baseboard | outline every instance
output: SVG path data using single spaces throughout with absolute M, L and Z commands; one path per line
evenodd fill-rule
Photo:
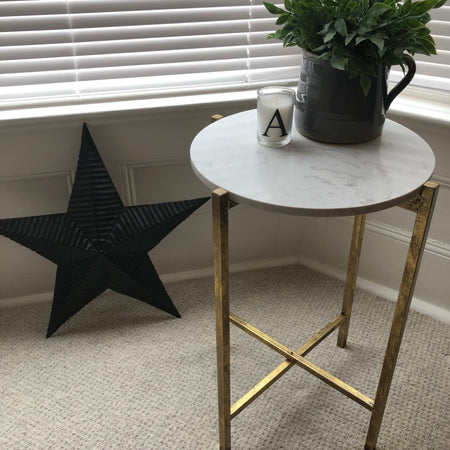
M 298 263 L 298 256 L 288 256 L 286 257 L 270 258 L 247 261 L 230 264 L 230 272 L 234 273 L 265 268 L 296 264 Z M 200 278 L 209 277 L 214 275 L 214 269 L 212 267 L 198 269 L 174 273 L 163 274 L 159 275 L 163 283 L 169 283 Z M 53 299 L 53 292 L 48 292 L 19 297 L 8 298 L 0 300 L 0 308 L 16 306 L 20 306 L 39 303 L 49 302 Z
M 419 298 L 413 297 L 411 304 L 411 309 L 427 315 L 437 320 L 450 324 L 450 311 L 439 307 Z M 394 302 L 397 300 L 398 291 L 366 279 L 358 277 L 357 282 L 357 287 L 365 290 L 378 296 Z M 299 259 L 299 263 L 312 269 L 330 276 L 337 279 L 344 281 L 346 276 L 346 272 L 333 266 L 312 259 L 308 257 L 300 256 Z
M 288 257 L 269 258 L 247 261 L 236 263 L 230 263 L 230 272 L 235 273 L 252 270 L 288 265 L 297 264 L 300 259 L 296 256 L 286 256 Z M 169 274 L 162 274 L 160 277 L 164 283 L 168 283 L 192 279 L 208 277 L 214 275 L 214 270 L 212 266 L 208 268 L 198 269 L 190 271 L 181 272 Z
M 50 302 L 53 297 L 53 292 L 47 292 L 45 293 L 31 294 L 31 295 L 16 297 L 1 299 L 0 302 L 0 309 L 2 308 L 18 306 L 30 305 L 32 304 Z
M 230 264 L 230 272 L 235 273 L 252 270 L 295 264 L 301 264 L 312 269 L 340 280 L 345 280 L 346 273 L 342 270 L 330 265 L 302 256 L 290 256 L 286 257 L 271 258 L 248 261 Z M 450 324 L 450 311 L 436 306 L 418 298 L 414 297 L 412 301 L 411 308 L 435 319 Z M 169 283 L 213 276 L 213 267 L 160 275 L 161 279 L 164 283 Z M 46 302 L 50 302 L 53 296 L 52 292 L 5 299 L 0 302 L 0 308 L 33 304 Z M 397 291 L 369 280 L 359 277 L 357 281 L 357 286 L 380 297 L 393 301 L 397 300 Z

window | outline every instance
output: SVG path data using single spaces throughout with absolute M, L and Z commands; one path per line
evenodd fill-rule
M 300 53 L 299 48 L 283 48 L 280 42 L 265 39 L 274 28 L 275 17 L 268 13 L 260 0 L 23 0 L 9 1 L 0 1 L 0 108 L 29 105 L 82 103 L 97 100 L 140 98 L 181 93 L 253 88 L 263 84 L 271 84 L 295 81 L 299 75 Z M 439 49 L 439 55 L 431 58 L 417 56 L 420 75 L 413 80 L 428 86 L 438 86 L 449 89 L 450 47 L 450 6 L 435 11 L 435 19 L 431 24 Z
M 35 101 L 39 103 L 46 99 L 72 102 L 95 98 L 146 96 L 190 90 L 202 90 L 223 87 L 245 88 L 269 81 L 292 79 L 298 77 L 299 49 L 282 49 L 281 43 L 265 38 L 274 27 L 274 17 L 267 13 L 262 3 L 249 0 L 62 0 L 30 1 L 0 1 L 0 87 L 0 99 L 8 104 Z

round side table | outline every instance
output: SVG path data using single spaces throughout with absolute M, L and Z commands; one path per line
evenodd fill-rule
M 366 143 L 347 145 L 321 143 L 307 139 L 294 131 L 291 143 L 281 148 L 264 147 L 256 142 L 256 110 L 249 110 L 215 121 L 196 136 L 191 146 L 191 165 L 197 177 L 212 189 L 216 311 L 216 323 L 220 449 L 231 449 L 231 420 L 294 365 L 300 366 L 370 411 L 371 415 L 365 446 L 367 450 L 375 449 L 418 272 L 438 190 L 438 184 L 429 181 L 434 169 L 435 161 L 433 152 L 425 141 L 412 131 L 387 119 L 382 136 Z M 292 350 L 231 312 L 229 308 L 229 266 L 228 211 L 239 202 L 278 213 L 314 216 L 355 216 L 341 312 L 297 350 Z M 335 330 L 339 328 L 337 345 L 342 348 L 346 345 L 365 223 L 367 213 L 385 209 L 395 205 L 416 213 L 416 218 L 377 390 L 373 400 L 308 360 L 304 356 Z M 233 405 L 230 401 L 230 323 L 236 325 L 286 358 L 280 365 Z

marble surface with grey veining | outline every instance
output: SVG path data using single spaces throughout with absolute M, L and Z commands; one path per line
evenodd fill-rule
M 410 197 L 430 178 L 434 170 L 435 158 L 429 145 L 418 135 L 400 124 L 387 120 L 381 137 L 365 143 L 347 145 L 322 143 L 310 140 L 294 131 L 291 143 L 281 148 L 264 147 L 256 142 L 256 110 L 249 110 L 224 118 L 206 127 L 195 138 L 191 147 L 191 164 L 196 175 L 208 186 L 213 189 L 219 187 L 228 191 L 232 200 L 282 213 L 321 216 L 350 215 L 384 209 Z

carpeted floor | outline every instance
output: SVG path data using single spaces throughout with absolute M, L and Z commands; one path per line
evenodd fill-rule
M 0 450 L 45 449 L 149 449 L 188 450 L 217 449 L 216 389 L 213 279 L 208 278 L 169 284 L 168 290 L 182 315 L 182 319 L 176 319 L 141 302 L 110 292 L 93 302 L 67 323 L 51 339 L 45 339 L 50 303 L 0 309 Z M 299 368 L 295 367 L 231 422 L 233 449 L 280 450 L 284 449 L 339 450 L 362 449 L 369 418 L 369 412 Z M 450 326 L 411 311 L 378 443 L 378 450 L 450 450 Z M 297 348 L 339 312 L 343 286 L 341 282 L 300 266 L 288 266 L 231 275 L 232 311 L 292 348 Z M 374 396 L 393 309 L 393 303 L 357 290 L 348 348 L 336 348 L 336 332 L 309 354 L 308 358 L 369 396 Z M 232 327 L 232 398 L 236 400 L 282 361 L 281 357 L 237 328 Z

